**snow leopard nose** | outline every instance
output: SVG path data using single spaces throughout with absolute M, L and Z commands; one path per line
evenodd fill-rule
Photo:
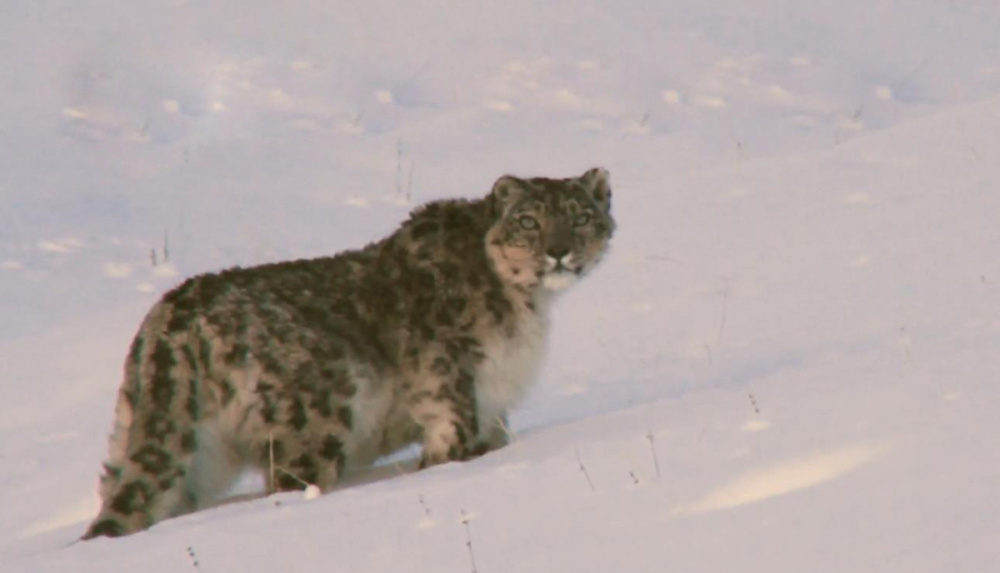
M 559 262 L 570 252 L 569 248 L 563 245 L 553 245 L 548 248 L 546 254 L 554 259 Z
M 561 222 L 557 222 L 549 239 L 546 250 L 546 254 L 554 259 L 557 263 L 561 263 L 563 258 L 570 252 L 572 244 L 572 230 L 570 226 Z

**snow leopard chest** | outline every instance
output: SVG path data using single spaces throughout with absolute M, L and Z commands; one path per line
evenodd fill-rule
M 483 346 L 484 358 L 478 369 L 476 379 L 476 402 L 481 428 L 491 426 L 497 419 L 502 417 L 525 397 L 536 378 L 544 355 L 546 343 L 547 324 L 545 318 L 533 315 L 523 319 L 514 336 L 497 335 L 488 340 Z

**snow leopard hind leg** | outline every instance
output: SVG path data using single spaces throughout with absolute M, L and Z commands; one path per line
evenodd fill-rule
M 202 419 L 203 402 L 199 399 L 202 383 L 198 376 L 194 358 L 188 355 L 190 347 L 168 335 L 146 336 L 156 329 L 144 329 L 135 339 L 125 369 L 125 381 L 119 393 L 115 425 L 110 441 L 110 453 L 101 482 L 102 508 L 84 535 L 83 540 L 101 536 L 117 537 L 144 529 L 162 519 L 191 511 L 198 505 L 187 485 L 198 441 L 197 426 Z

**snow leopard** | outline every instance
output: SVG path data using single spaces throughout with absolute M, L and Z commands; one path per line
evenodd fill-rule
M 615 228 L 608 171 L 596 167 L 577 177 L 561 178 L 502 176 L 483 199 L 441 199 L 416 208 L 390 237 L 334 256 L 231 269 L 192 277 L 164 295 L 149 311 L 134 338 L 125 362 L 107 460 L 99 484 L 102 507 L 82 538 L 123 536 L 143 530 L 160 521 L 219 503 L 245 470 L 261 472 L 271 493 L 314 485 L 326 493 L 346 472 L 416 443 L 422 447 L 420 467 L 474 458 L 508 443 L 507 413 L 522 400 L 535 379 L 546 342 L 553 297 L 593 269 L 606 253 Z

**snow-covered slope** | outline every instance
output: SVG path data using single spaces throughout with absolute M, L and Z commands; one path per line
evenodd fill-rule
M 996 571 L 1000 562 L 1000 460 L 996 434 L 1000 389 L 1000 160 L 1000 8 L 992 2 L 790 1 L 577 2 L 399 3 L 155 0 L 127 3 L 12 0 L 0 7 L 0 554 L 1 571 L 512 571 Z M 415 205 L 436 197 L 482 195 L 500 173 L 572 175 L 598 163 L 611 169 L 619 231 L 607 263 L 558 304 L 551 353 L 533 396 L 513 417 L 517 443 L 475 461 L 413 473 L 390 466 L 352 486 L 312 501 L 287 493 L 170 520 L 134 537 L 72 544 L 96 509 L 96 479 L 126 346 L 149 304 L 184 276 L 226 266 L 329 253 L 383 236 Z

